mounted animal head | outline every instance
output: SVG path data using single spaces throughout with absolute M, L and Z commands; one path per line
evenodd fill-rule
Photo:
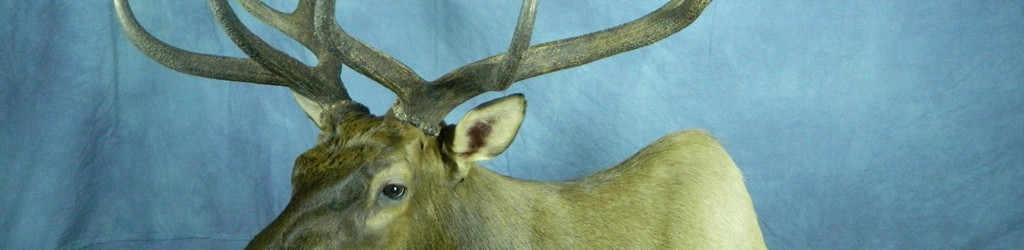
M 250 58 L 235 58 L 184 51 L 162 42 L 143 29 L 134 17 L 126 0 L 114 0 L 118 17 L 127 36 L 142 52 L 167 67 L 188 74 L 209 78 L 289 87 L 303 109 L 322 131 L 317 145 L 297 158 L 293 172 L 293 197 L 283 213 L 250 244 L 251 248 L 312 247 L 333 248 L 347 246 L 375 247 L 446 246 L 454 241 L 453 237 L 438 230 L 440 221 L 459 218 L 439 218 L 452 213 L 446 205 L 460 200 L 453 191 L 476 167 L 475 162 L 490 159 L 502 153 L 514 139 L 524 116 L 526 102 L 522 95 L 513 95 L 488 102 L 472 110 L 455 125 L 446 125 L 442 119 L 456 106 L 484 92 L 505 90 L 514 82 L 587 63 L 653 43 L 679 31 L 696 19 L 710 0 L 673 0 L 643 17 L 612 28 L 575 37 L 530 46 L 531 32 L 537 5 L 537 0 L 525 0 L 508 51 L 458 68 L 434 81 L 426 81 L 404 64 L 349 35 L 335 20 L 335 0 L 301 0 L 293 12 L 278 11 L 257 0 L 241 0 L 242 5 L 249 13 L 299 42 L 316 56 L 318 63 L 311 67 L 270 46 L 242 24 L 226 0 L 209 0 L 215 17 L 231 39 Z M 362 105 L 351 99 L 339 77 L 344 64 L 397 94 L 396 103 L 383 116 L 374 116 Z

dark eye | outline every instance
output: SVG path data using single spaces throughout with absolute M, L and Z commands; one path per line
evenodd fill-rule
M 381 190 L 382 194 L 392 199 L 399 199 L 404 196 L 405 190 L 406 192 L 406 187 L 401 185 L 395 184 L 389 184 L 384 187 L 382 191 Z

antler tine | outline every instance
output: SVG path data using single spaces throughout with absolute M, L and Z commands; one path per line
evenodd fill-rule
M 251 14 L 259 19 L 263 22 L 275 28 L 291 37 L 309 49 L 320 59 L 320 57 L 330 57 L 322 43 L 315 37 L 313 27 L 313 15 L 316 2 L 309 0 L 300 0 L 297 9 L 290 13 L 285 13 L 272 8 L 268 6 L 260 0 L 241 0 L 242 6 Z
M 517 51 L 514 44 L 521 39 L 518 34 L 508 52 L 493 56 L 456 69 L 433 82 L 411 99 L 427 99 L 418 101 L 414 105 L 394 106 L 391 112 L 402 111 L 413 118 L 406 118 L 426 131 L 438 131 L 440 122 L 448 112 L 467 100 L 484 92 L 506 90 L 512 83 L 536 76 L 581 65 L 610 56 L 645 46 L 663 39 L 685 28 L 696 19 L 711 0 L 672 0 L 656 10 L 636 20 L 608 29 L 579 36 L 532 46 L 524 51 Z M 496 75 L 512 78 L 494 81 Z M 523 12 L 535 12 L 527 9 L 525 2 Z M 521 57 L 521 66 L 516 67 Z M 517 34 L 521 32 L 517 24 Z
M 323 0 L 316 3 L 314 14 L 314 28 L 321 43 L 326 44 L 331 52 L 342 59 L 347 66 L 384 86 L 396 94 L 398 98 L 397 102 L 402 103 L 408 101 L 408 97 L 422 88 L 427 82 L 407 66 L 390 56 L 368 45 L 347 33 L 340 25 L 335 17 L 335 0 Z
M 282 86 L 289 86 L 289 81 L 263 68 L 257 63 L 250 59 L 228 57 L 191 52 L 174 47 L 158 39 L 141 27 L 135 17 L 127 0 L 114 0 L 115 10 L 122 27 L 128 38 L 139 50 L 159 63 L 169 68 L 186 74 L 215 79 Z
M 678 32 L 692 23 L 702 12 L 706 6 L 710 4 L 711 0 L 672 0 L 654 11 L 640 18 L 621 25 L 600 31 L 565 39 L 544 43 L 530 47 L 526 52 L 524 64 L 516 74 L 515 82 L 560 70 L 578 66 L 614 55 L 649 45 Z M 470 73 L 479 72 L 486 72 L 488 67 L 494 67 L 496 62 L 504 60 L 505 54 L 499 54 L 456 69 L 435 81 L 440 84 L 477 84 L 482 80 L 479 75 Z
M 340 80 L 340 69 L 336 68 L 330 71 L 324 70 L 315 70 L 303 64 L 285 53 L 275 49 L 251 32 L 238 18 L 226 0 L 210 0 L 209 2 L 216 18 L 233 42 L 245 53 L 265 68 L 291 81 L 290 87 L 295 91 L 324 106 L 340 101 L 352 101 Z M 263 19 L 278 19 L 271 22 L 279 25 L 288 21 L 281 15 L 272 16 L 262 13 Z M 303 31 L 300 29 L 289 29 L 287 33 L 292 34 Z M 286 28 L 288 26 L 274 26 L 279 29 Z M 324 53 L 320 53 L 317 57 L 323 57 Z
M 325 51 L 313 36 L 311 14 L 304 24 L 301 17 L 294 17 L 277 12 L 262 4 L 249 1 L 244 2 L 259 18 L 298 40 L 317 54 L 320 64 L 316 67 L 308 67 L 284 53 L 271 47 L 245 27 L 225 0 L 210 0 L 209 3 L 216 19 L 231 39 L 249 58 L 236 58 L 204 54 L 186 51 L 174 47 L 157 39 L 142 28 L 135 18 L 126 0 L 114 0 L 117 13 L 123 29 L 131 41 L 148 56 L 170 68 L 188 74 L 217 79 L 275 85 L 290 87 L 293 91 L 314 102 L 321 108 L 343 102 L 353 104 L 340 79 L 341 62 Z M 313 8 L 311 2 L 304 0 L 300 7 L 304 7 L 305 13 L 311 13 Z M 315 114 L 310 116 L 319 122 Z
M 515 82 L 515 75 L 521 65 L 522 60 L 525 54 L 524 53 L 529 47 L 538 4 L 538 0 L 524 0 L 514 33 L 512 42 L 511 42 L 505 59 L 502 64 L 494 74 L 494 80 L 487 82 L 483 82 L 480 84 L 485 85 L 484 89 L 492 91 L 507 89 L 511 84 Z
M 458 105 L 475 96 L 488 91 L 498 91 L 503 90 L 516 81 L 517 72 L 530 42 L 538 0 L 524 0 L 510 46 L 506 56 L 501 58 L 501 64 L 486 68 L 473 68 L 466 72 L 475 76 L 479 81 L 469 82 L 458 84 L 428 84 L 410 91 L 408 96 L 395 103 L 389 111 L 389 114 L 401 120 L 411 123 L 430 135 L 435 135 L 439 134 L 444 116 Z

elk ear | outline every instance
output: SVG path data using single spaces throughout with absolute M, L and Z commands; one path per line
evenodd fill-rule
M 291 91 L 293 97 L 307 115 L 320 129 L 324 127 L 323 120 L 321 116 L 323 109 L 319 104 L 312 100 L 294 91 Z
M 516 136 L 525 115 L 526 102 L 523 94 L 514 94 L 481 104 L 468 112 L 454 128 L 451 147 L 452 157 L 463 162 L 472 162 L 491 159 L 502 153 L 511 143 Z

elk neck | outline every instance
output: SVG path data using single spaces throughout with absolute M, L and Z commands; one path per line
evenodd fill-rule
M 538 230 L 557 230 L 559 226 L 569 224 L 568 207 L 560 191 L 564 186 L 555 182 L 541 182 L 516 179 L 501 175 L 477 164 L 470 171 L 464 180 L 455 186 L 453 200 L 451 209 L 441 209 L 452 213 L 443 226 L 448 232 L 462 232 L 463 235 L 451 235 L 459 242 L 479 242 L 481 238 L 494 239 L 491 243 L 499 243 L 506 246 L 520 247 L 529 245 L 546 233 Z M 467 246 L 471 247 L 494 247 L 490 246 Z

